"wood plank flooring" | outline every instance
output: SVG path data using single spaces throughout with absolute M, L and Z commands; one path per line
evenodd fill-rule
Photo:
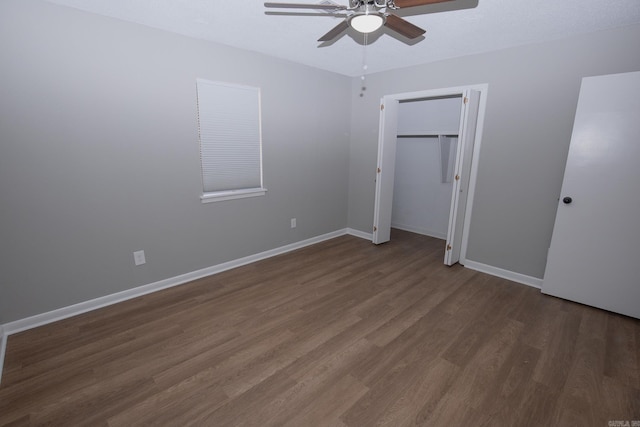
M 610 422 L 640 420 L 640 321 L 543 295 L 538 290 L 457 266 L 443 266 L 443 241 L 394 230 L 391 242 L 378 246 L 351 236 L 345 236 L 187 284 L 10 336 L 0 394 L 0 425 L 115 426 L 149 425 L 260 426 L 414 426 L 608 426 Z

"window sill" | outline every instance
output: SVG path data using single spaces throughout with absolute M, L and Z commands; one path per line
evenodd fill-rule
M 265 194 L 267 190 L 266 188 L 254 188 L 250 189 L 234 190 L 215 192 L 205 193 L 200 197 L 202 203 L 209 203 L 237 199 L 261 196 Z

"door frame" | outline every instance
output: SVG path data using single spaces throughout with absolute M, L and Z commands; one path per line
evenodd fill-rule
M 399 104 L 399 102 L 441 97 L 458 96 L 464 97 L 465 91 L 472 90 L 480 92 L 480 98 L 475 133 L 468 189 L 466 197 L 466 209 L 464 215 L 460 256 L 460 264 L 464 265 L 466 261 L 466 254 L 468 242 L 468 234 L 472 213 L 473 202 L 476 186 L 479 159 L 485 116 L 488 91 L 488 84 L 479 84 L 442 88 L 392 94 L 384 95 L 380 102 L 381 107 L 379 128 L 377 169 L 376 175 L 377 179 L 382 166 L 382 156 L 385 146 L 385 115 L 387 111 L 394 111 L 395 117 L 393 122 L 397 123 L 397 109 L 382 107 L 391 103 Z M 372 238 L 372 242 L 376 243 L 377 230 L 376 226 L 379 215 L 379 204 L 380 178 L 376 180 L 376 191 L 374 209 L 374 226 Z M 387 143 L 386 147 L 393 146 L 393 157 L 395 160 L 395 144 Z M 384 165 L 388 171 L 388 165 Z

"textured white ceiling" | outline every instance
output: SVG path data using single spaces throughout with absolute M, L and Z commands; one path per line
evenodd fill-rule
M 640 23 L 640 0 L 454 0 L 447 3 L 402 9 L 398 14 L 413 23 L 427 30 L 424 39 L 412 45 L 403 42 L 391 30 L 383 29 L 369 36 L 367 46 L 363 48 L 363 37 L 351 29 L 330 45 L 321 45 L 316 40 L 340 22 L 341 18 L 298 16 L 267 16 L 262 0 L 49 0 L 50 2 L 181 34 L 258 52 L 350 76 L 360 76 L 365 55 L 369 73 L 521 45 L 563 38 L 573 35 Z M 292 2 L 319 3 L 312 0 L 292 0 Z M 349 0 L 334 0 L 334 2 L 346 5 Z

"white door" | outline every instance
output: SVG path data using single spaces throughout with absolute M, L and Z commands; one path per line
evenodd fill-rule
M 457 149 L 455 167 L 455 177 L 453 185 L 444 263 L 450 266 L 460 261 L 464 221 L 470 178 L 472 160 L 479 107 L 480 91 L 468 90 L 464 93 L 464 101 L 462 105 L 459 133 L 459 141 Z
M 390 240 L 395 164 L 397 136 L 398 105 L 399 100 L 388 97 L 384 97 L 381 104 L 378 152 L 378 163 L 376 177 L 376 185 L 374 214 L 373 243 L 380 244 Z
M 542 292 L 548 294 L 630 316 L 640 318 L 640 270 L 637 265 L 640 260 L 640 166 L 640 72 L 583 78 L 558 209 L 549 252 Z

